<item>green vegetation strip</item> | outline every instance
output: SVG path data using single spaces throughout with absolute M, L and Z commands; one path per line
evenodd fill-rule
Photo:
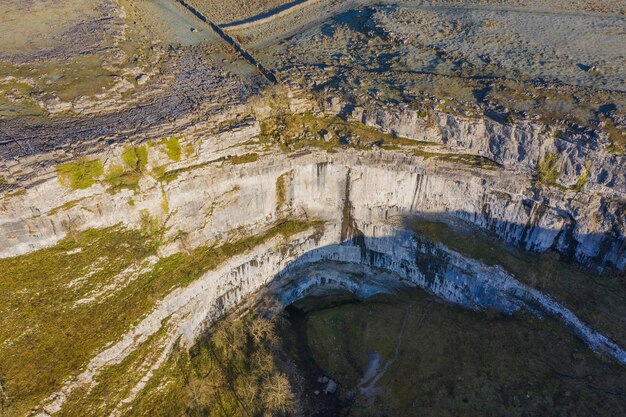
M 148 161 L 148 148 L 143 144 L 142 146 L 126 146 L 122 153 L 122 161 L 124 165 L 120 165 L 112 164 L 109 168 L 104 180 L 109 184 L 109 192 L 114 193 L 124 188 L 136 191 L 139 189 L 139 182 L 144 174 Z
M 221 157 L 216 160 L 209 161 L 188 166 L 175 169 L 169 171 L 165 171 L 166 167 L 159 167 L 159 169 L 155 169 L 154 173 L 158 181 L 163 181 L 169 183 L 177 179 L 180 174 L 193 171 L 207 166 L 211 164 L 223 161 L 225 158 Z
M 241 155 L 233 156 L 228 159 L 229 162 L 236 165 L 239 164 L 244 164 L 254 162 L 258 160 L 260 156 L 256 153 L 248 153 Z
M 398 149 L 402 147 L 409 147 L 435 145 L 435 143 L 412 140 L 381 132 L 374 128 L 365 125 L 359 122 L 348 122 L 336 116 L 319 117 L 307 112 L 305 113 L 281 115 L 264 120 L 261 124 L 261 141 L 270 144 L 278 144 L 284 152 L 296 151 L 308 147 L 316 147 L 331 152 L 340 147 L 370 148 L 376 146 L 391 149 Z
M 286 181 L 291 173 L 286 173 L 279 176 L 276 181 L 276 195 L 277 207 L 280 207 L 285 204 L 287 197 Z
M 114 410 L 116 405 L 130 395 L 133 387 L 140 382 L 151 365 L 156 363 L 164 348 L 167 336 L 168 324 L 162 324 L 162 328 L 134 350 L 118 364 L 110 366 L 94 378 L 96 385 L 90 389 L 86 386 L 81 386 L 70 395 L 58 416 L 63 417 L 83 416 L 81 417 L 110 415 Z
M 59 181 L 63 185 L 72 189 L 85 189 L 91 187 L 104 175 L 104 181 L 110 186 L 108 191 L 113 193 L 123 188 L 127 188 L 133 190 L 137 190 L 139 186 L 139 182 L 143 175 L 148 162 L 148 150 L 145 145 L 139 146 L 131 146 L 124 147 L 121 158 L 124 165 L 111 164 L 108 169 L 105 176 L 103 162 L 97 159 L 91 160 L 84 158 L 80 158 L 75 161 L 57 165 L 56 169 Z
M 155 255 L 160 234 L 147 224 L 144 231 L 122 229 L 118 227 L 74 233 L 53 247 L 40 250 L 19 257 L 0 259 L 0 379 L 9 396 L 8 407 L 10 415 L 24 415 L 48 395 L 59 389 L 67 377 L 77 374 L 98 351 L 117 339 L 151 310 L 156 303 L 175 288 L 187 285 L 233 256 L 240 254 L 277 236 L 286 238 L 320 224 L 293 220 L 277 224 L 264 233 L 209 247 L 199 247 L 187 253 L 178 253 L 158 260 L 154 266 L 141 272 L 141 266 L 148 256 Z M 119 273 L 132 266 L 140 270 L 135 278 L 118 288 L 104 302 L 76 303 L 98 290 L 115 283 Z

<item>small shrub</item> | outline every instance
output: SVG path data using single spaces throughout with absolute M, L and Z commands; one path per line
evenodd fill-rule
M 552 154 L 548 154 L 538 163 L 537 170 L 537 178 L 540 183 L 551 186 L 555 186 L 557 185 L 556 181 L 560 178 L 561 174 L 558 168 L 558 160 L 557 156 Z
M 624 155 L 626 152 L 626 130 L 615 125 L 612 119 L 607 117 L 603 117 L 600 119 L 604 122 L 603 125 L 602 130 L 608 135 L 609 143 L 607 146 L 607 151 L 614 154 L 620 155 Z
M 573 189 L 579 192 L 582 191 L 588 182 L 589 181 L 590 173 L 589 169 L 587 167 L 583 167 L 583 171 L 579 177 L 578 178 L 576 183 L 573 187 Z
M 142 234 L 148 237 L 153 238 L 160 234 L 161 230 L 161 225 L 156 217 L 152 217 L 147 209 L 143 209 L 140 213 L 141 217 L 140 222 Z
M 162 195 L 162 200 L 161 207 L 164 213 L 169 213 L 169 201 L 166 193 L 164 189 L 162 188 L 161 187 Z

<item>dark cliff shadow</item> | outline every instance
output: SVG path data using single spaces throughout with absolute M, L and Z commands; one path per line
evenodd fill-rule
M 337 290 L 354 294 L 358 298 L 364 299 L 376 294 L 393 293 L 404 287 L 418 287 L 443 300 L 472 310 L 496 311 L 509 316 L 522 308 L 540 316 L 547 316 L 559 321 L 594 350 L 605 352 L 626 364 L 626 354 L 621 347 L 626 345 L 626 284 L 623 271 L 610 270 L 602 275 L 574 263 L 550 248 L 542 253 L 535 253 L 501 241 L 496 234 L 457 217 L 460 213 L 448 214 L 444 217 L 405 217 L 395 233 L 389 236 L 366 237 L 353 222 L 343 234 L 344 241 L 338 244 L 322 246 L 301 255 L 272 278 L 260 294 L 277 299 L 281 305 L 286 306 L 310 295 Z

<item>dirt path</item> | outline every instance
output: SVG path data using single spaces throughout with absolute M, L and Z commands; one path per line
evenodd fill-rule
M 380 355 L 378 354 L 371 355 L 370 359 L 370 363 L 364 377 L 359 384 L 359 389 L 362 395 L 366 397 L 371 397 L 374 393 L 378 381 L 382 378 L 389 367 L 396 362 L 399 357 L 402 341 L 409 315 L 416 302 L 412 302 L 406 309 L 396 345 L 394 356 L 386 362 L 382 369 L 377 373 L 376 371 L 380 363 Z M 416 327 L 419 328 L 427 313 L 425 309 L 420 317 Z
M 297 1 L 284 6 L 241 21 L 225 24 L 221 26 L 223 29 L 234 30 L 245 29 L 254 26 L 268 23 L 276 19 L 305 8 L 318 2 L 321 0 L 303 0 L 301 1 Z

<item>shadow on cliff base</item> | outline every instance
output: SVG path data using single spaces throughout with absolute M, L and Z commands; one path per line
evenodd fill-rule
M 306 253 L 292 262 L 274 278 L 263 292 L 276 296 L 283 305 L 289 305 L 309 295 L 330 290 L 347 291 L 362 299 L 380 293 L 392 293 L 402 286 L 419 287 L 447 301 L 475 310 L 495 310 L 507 315 L 524 308 L 539 316 L 550 316 L 561 322 L 596 351 L 604 351 L 624 362 L 626 355 L 620 346 L 626 346 L 626 289 L 623 272 L 606 269 L 603 276 L 572 263 L 571 258 L 552 249 L 542 253 L 533 253 L 500 242 L 495 235 L 458 218 L 437 216 L 433 218 L 406 217 L 393 236 L 371 238 L 363 235 L 354 224 L 342 232 L 343 243 L 321 247 Z M 563 242 L 565 234 L 556 234 L 555 242 Z M 619 243 L 618 257 L 623 257 L 623 244 Z

